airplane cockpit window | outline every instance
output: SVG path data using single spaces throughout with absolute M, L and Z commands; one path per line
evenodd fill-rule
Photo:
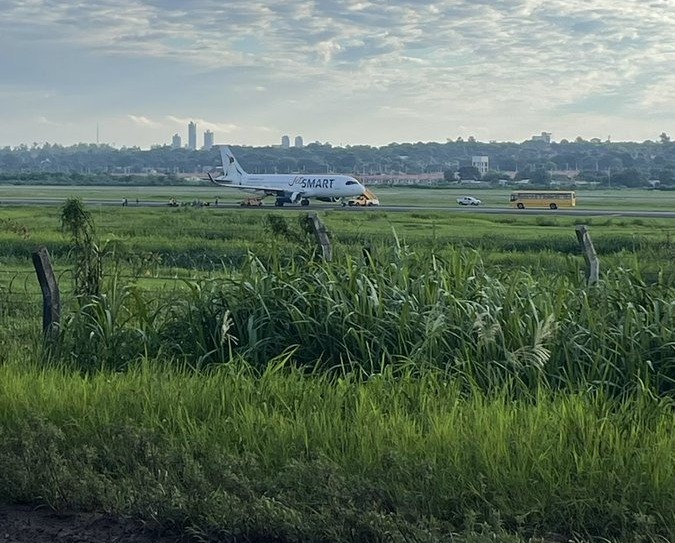
M 346 180 L 346 185 L 355 185 L 359 183 L 357 181 L 349 180 L 347 182 Z

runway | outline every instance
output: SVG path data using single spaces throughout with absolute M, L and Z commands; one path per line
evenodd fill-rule
M 264 205 L 260 207 L 248 207 L 242 206 L 237 203 L 226 203 L 221 201 L 217 206 L 212 203 L 201 208 L 207 210 L 216 210 L 223 209 L 259 212 L 264 211 L 329 211 L 349 213 L 408 212 L 423 212 L 427 211 L 460 214 L 482 214 L 568 216 L 581 216 L 585 217 L 600 216 L 657 218 L 675 218 L 675 211 L 625 210 L 627 209 L 587 209 L 581 208 L 552 210 L 548 209 L 517 209 L 506 207 L 491 207 L 399 205 L 389 205 L 373 207 L 343 207 L 339 205 L 319 203 L 315 203 L 308 206 L 290 205 L 279 207 L 272 205 Z M 60 206 L 65 202 L 66 198 L 23 198 L 5 197 L 0 202 L 0 208 L 8 206 Z M 142 208 L 156 208 L 177 209 L 164 202 L 148 200 L 129 200 L 125 209 Z M 123 207 L 119 199 L 94 199 L 82 198 L 83 203 L 90 206 Z M 181 207 L 194 207 L 190 204 Z

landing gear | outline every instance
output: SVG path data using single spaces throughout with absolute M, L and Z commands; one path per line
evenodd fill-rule
M 309 203 L 309 199 L 303 198 L 301 201 L 301 205 L 304 206 L 308 206 L 310 202 Z

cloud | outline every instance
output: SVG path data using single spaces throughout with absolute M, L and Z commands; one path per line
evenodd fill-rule
M 162 126 L 160 123 L 153 121 L 147 117 L 143 116 L 139 116 L 131 114 L 128 114 L 127 117 L 132 120 L 136 125 L 147 127 L 158 127 Z
M 50 120 L 46 117 L 44 116 L 37 116 L 35 120 L 39 124 L 53 126 L 57 126 L 60 124 Z
M 237 125 L 231 123 L 210 121 L 198 118 L 181 118 L 170 115 L 165 117 L 174 124 L 181 127 L 186 127 L 190 122 L 194 122 L 197 126 L 197 130 L 207 129 L 224 134 L 228 134 L 238 129 Z
M 414 116 L 440 131 L 442 121 L 501 131 L 508 124 L 521 131 L 540 131 L 563 115 L 601 114 L 609 124 L 626 125 L 653 114 L 654 108 L 665 110 L 662 118 L 674 119 L 672 73 L 675 1 L 589 0 L 438 0 L 427 4 L 413 0 L 346 0 L 340 3 L 327 0 L 264 0 L 255 4 L 247 0 L 192 0 L 189 4 L 175 0 L 92 0 L 85 3 L 63 3 L 50 0 L 6 0 L 0 14 L 0 46 L 5 53 L 0 60 L 0 70 L 36 98 L 20 100 L 28 111 L 49 91 L 45 104 L 75 117 L 87 105 L 90 118 L 100 103 L 142 127 L 159 131 L 173 125 L 186 125 L 193 115 L 201 128 L 234 136 L 240 132 L 263 134 L 261 127 L 288 132 L 291 122 L 313 129 L 359 124 L 386 139 L 395 123 L 376 126 L 384 112 L 392 119 L 399 119 L 402 135 Z M 147 112 L 143 117 L 124 113 L 135 108 Z M 12 91 L 0 86 L 0 97 Z M 316 134 L 324 141 L 330 134 Z

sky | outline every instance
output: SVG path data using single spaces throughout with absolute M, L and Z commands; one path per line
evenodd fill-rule
M 283 135 L 340 146 L 437 141 L 473 136 L 480 141 L 523 141 L 543 131 L 551 132 L 553 140 L 597 137 L 614 141 L 658 140 L 658 134 L 675 132 L 675 0 L 441 0 L 434 2 L 403 0 L 89 0 L 80 3 L 49 0 L 0 0 L 0 147 L 23 144 L 97 142 L 107 143 L 117 147 L 168 144 L 176 132 L 187 142 L 187 123 L 196 121 L 199 146 L 205 129 L 214 132 L 216 143 L 257 146 L 278 145 Z

